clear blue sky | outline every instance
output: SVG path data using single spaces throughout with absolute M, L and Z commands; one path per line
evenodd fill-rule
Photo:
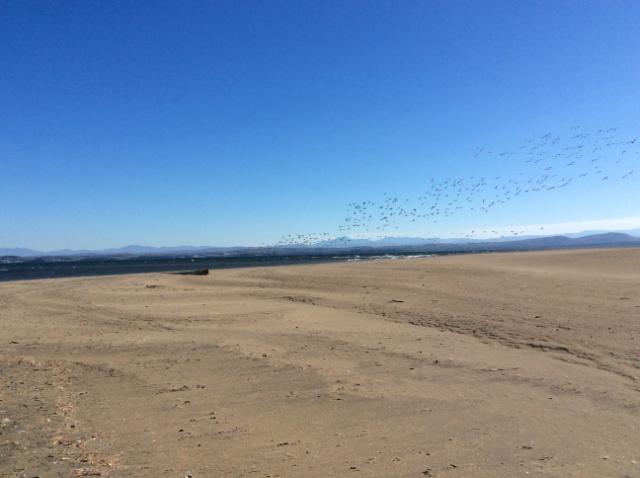
M 133 243 L 153 245 L 201 244 L 222 245 L 273 242 L 286 233 L 336 231 L 352 201 L 379 199 L 383 192 L 402 197 L 420 196 L 432 179 L 503 174 L 515 177 L 524 168 L 522 158 L 473 157 L 478 146 L 504 151 L 548 132 L 565 136 L 576 124 L 586 131 L 615 126 L 621 139 L 640 135 L 640 1 L 310 1 L 173 2 L 76 1 L 52 2 L 19 0 L 0 3 L 0 247 L 20 246 L 40 249 L 113 247 Z M 430 236 L 479 227 L 579 222 L 640 216 L 640 154 L 618 163 L 606 156 L 602 169 L 612 174 L 610 181 L 588 180 L 549 193 L 519 196 L 485 214 L 464 209 L 436 225 L 425 221 L 402 225 L 391 233 Z M 635 165 L 636 175 L 622 181 L 621 175 Z

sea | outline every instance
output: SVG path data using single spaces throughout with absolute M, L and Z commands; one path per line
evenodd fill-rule
M 356 254 L 345 254 L 343 255 L 297 255 L 222 257 L 153 257 L 116 259 L 112 258 L 97 258 L 74 260 L 63 260 L 41 259 L 17 262 L 5 261 L 0 263 L 0 281 L 10 281 L 108 275 L 160 272 L 182 272 L 205 269 L 210 270 L 249 267 L 257 267 L 370 260 L 407 259 L 427 256 L 421 255 L 400 254 L 396 255 Z

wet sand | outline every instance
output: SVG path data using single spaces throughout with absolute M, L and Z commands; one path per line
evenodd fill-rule
M 115 477 L 507 477 L 530 476 L 571 477 L 640 477 L 640 249 L 621 249 L 475 255 L 214 271 L 206 277 L 153 274 L 0 283 L 0 477 L 110 476 Z

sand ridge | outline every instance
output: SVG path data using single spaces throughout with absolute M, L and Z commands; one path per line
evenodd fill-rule
M 381 476 L 399 477 L 640 476 L 640 249 L 618 249 L 448 256 L 416 259 L 212 271 L 207 277 L 149 274 L 4 283 L 0 285 L 0 366 L 3 386 L 0 392 L 0 476 L 272 477 Z

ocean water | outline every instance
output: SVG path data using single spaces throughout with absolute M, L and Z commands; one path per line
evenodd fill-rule
M 191 258 L 154 258 L 108 259 L 95 258 L 71 261 L 67 260 L 54 261 L 50 260 L 35 260 L 26 262 L 6 263 L 0 263 L 0 281 L 7 281 L 41 279 L 138 273 L 163 272 L 173 272 L 203 269 L 215 269 L 321 263 L 344 261 L 354 256 L 316 256 L 302 255 L 296 256 L 227 257 Z
M 42 279 L 139 273 L 188 271 L 202 269 L 216 269 L 252 267 L 339 262 L 346 261 L 411 259 L 431 256 L 427 254 L 423 255 L 407 254 L 382 255 L 376 254 L 344 254 L 340 255 L 301 255 L 279 256 L 235 257 L 181 258 L 154 257 L 148 258 L 114 259 L 99 258 L 76 260 L 61 260 L 57 261 L 40 259 L 26 262 L 0 262 L 0 281 L 8 281 Z

